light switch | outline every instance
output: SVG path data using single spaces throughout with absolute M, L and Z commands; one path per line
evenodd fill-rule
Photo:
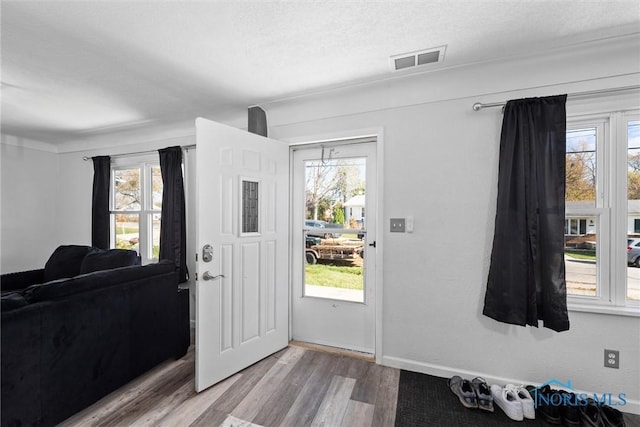
M 405 218 L 391 218 L 390 221 L 390 232 L 405 232 Z
M 405 226 L 405 231 L 408 233 L 413 233 L 414 229 L 414 221 L 413 216 L 408 216 L 406 217 Z

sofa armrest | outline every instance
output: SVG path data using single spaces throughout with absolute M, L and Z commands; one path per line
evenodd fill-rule
M 36 270 L 32 270 L 20 272 L 4 274 L 0 276 L 0 288 L 3 294 L 4 292 L 20 290 L 34 284 L 39 284 L 44 282 L 44 269 L 38 269 Z

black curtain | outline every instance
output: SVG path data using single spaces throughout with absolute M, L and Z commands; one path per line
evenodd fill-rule
M 103 249 L 109 249 L 110 243 L 110 221 L 109 200 L 110 178 L 110 156 L 97 156 L 92 158 L 93 162 L 94 172 L 92 198 L 92 227 L 91 232 L 92 246 Z
M 182 149 L 178 146 L 159 149 L 160 166 L 163 183 L 160 241 L 159 258 L 170 260 L 175 263 L 180 283 L 187 282 L 188 274 L 186 263 L 186 221 L 185 200 L 182 169 Z
M 570 329 L 567 311 L 564 254 L 566 118 L 566 95 L 516 100 L 507 102 L 504 112 L 500 146 L 497 209 L 495 223 L 495 232 L 483 314 L 496 320 L 510 324 L 538 326 L 538 320 L 542 320 L 545 327 L 559 332 Z

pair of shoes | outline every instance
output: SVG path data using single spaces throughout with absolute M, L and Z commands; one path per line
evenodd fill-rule
M 529 384 L 526 388 L 533 397 L 536 404 L 536 413 L 548 423 L 556 425 L 561 424 L 570 427 L 578 427 L 582 426 L 579 408 L 581 404 L 575 394 L 564 390 L 559 390 L 553 389 L 548 385 L 541 387 L 535 387 Z
M 549 385 L 545 385 L 542 387 L 536 387 L 532 385 L 529 385 L 525 387 L 535 401 L 536 412 L 546 423 L 554 425 L 559 425 L 563 423 L 563 412 L 562 397 L 559 390 L 552 389 Z
M 484 379 L 480 377 L 475 377 L 471 382 L 472 386 L 474 389 L 476 395 L 476 399 L 478 404 L 478 408 L 490 412 L 494 412 L 493 398 L 492 395 L 491 390 L 488 385 Z
M 449 388 L 458 398 L 464 407 L 468 408 L 478 408 L 478 404 L 476 394 L 471 382 L 458 376 L 454 376 L 448 380 L 448 384 Z
M 479 408 L 486 411 L 492 412 L 494 411 L 493 398 L 489 387 L 484 379 L 480 377 L 474 378 L 471 382 L 458 376 L 454 376 L 447 381 L 450 389 L 459 399 L 463 406 L 470 408 Z
M 580 405 L 583 401 L 578 402 L 578 397 L 574 393 L 562 390 L 559 390 L 558 392 L 561 398 L 562 406 L 560 406 L 560 412 L 562 420 L 562 424 L 566 426 L 573 427 L 581 427 L 580 413 L 579 411 Z
M 589 399 L 586 405 L 580 407 L 579 411 L 582 422 L 583 425 L 587 427 L 602 427 L 604 426 L 599 405 L 597 405 L 593 399 Z
M 580 407 L 579 411 L 583 426 L 592 427 L 625 427 L 625 422 L 621 412 L 607 405 L 600 405 L 592 399 L 588 399 L 587 404 Z
M 517 399 L 521 402 L 523 413 L 524 418 L 529 419 L 535 419 L 535 405 L 533 400 L 530 394 L 524 385 L 516 386 L 512 384 L 507 384 L 505 387 L 506 390 L 507 388 L 515 393 Z
M 603 405 L 600 407 L 601 411 L 601 417 L 604 422 L 604 425 L 608 427 L 625 427 L 626 425 L 623 416 L 622 412 L 618 410 L 607 405 Z
M 494 401 L 505 413 L 511 420 L 521 421 L 525 418 L 530 419 L 535 419 L 535 407 L 532 397 L 524 386 L 518 386 L 511 384 L 507 384 L 504 388 L 494 383 L 491 387 L 491 393 Z

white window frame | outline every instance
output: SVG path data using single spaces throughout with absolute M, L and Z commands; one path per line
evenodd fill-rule
M 120 158 L 116 158 L 111 161 L 110 200 L 110 247 L 115 248 L 116 243 L 115 214 L 122 213 L 139 214 L 139 234 L 138 251 L 143 265 L 159 261 L 153 257 L 153 215 L 157 214 L 161 214 L 161 210 L 153 208 L 153 202 L 152 167 L 159 167 L 159 160 L 158 156 L 149 155 L 143 156 Z M 132 211 L 119 211 L 115 210 L 115 172 L 119 170 L 136 169 L 137 167 L 141 173 L 140 179 L 141 205 L 140 210 Z
M 606 135 L 608 120 L 604 116 L 581 119 L 567 120 L 567 131 L 589 128 L 595 128 L 596 142 L 596 195 L 593 208 L 566 208 L 565 218 L 575 218 L 594 217 L 596 221 L 596 234 L 597 238 L 596 253 L 596 296 L 576 295 L 568 295 L 568 301 L 580 304 L 602 304 L 602 301 L 607 301 L 609 296 L 608 286 L 602 286 L 607 282 L 609 264 L 607 260 L 609 239 L 605 236 L 609 229 L 609 215 L 610 209 L 607 209 L 608 194 L 606 190 L 607 183 L 606 150 L 609 144 Z
M 567 117 L 567 130 L 590 128 L 596 128 L 596 199 L 594 208 L 566 209 L 565 217 L 595 217 L 597 238 L 596 256 L 597 260 L 596 275 L 597 284 L 596 296 L 568 295 L 568 310 L 640 316 L 640 301 L 627 300 L 627 262 L 626 245 L 620 242 L 626 242 L 628 225 L 627 212 L 627 121 L 640 120 L 640 112 L 635 111 L 614 112 L 595 115 Z
M 617 112 L 612 114 L 612 121 L 615 125 L 615 136 L 619 143 L 615 150 L 613 158 L 617 168 L 616 181 L 612 191 L 616 197 L 614 209 L 615 214 L 613 219 L 614 225 L 612 233 L 618 239 L 626 243 L 628 234 L 628 207 L 627 184 L 628 158 L 628 121 L 640 121 L 640 110 Z M 612 282 L 625 285 L 616 286 L 612 291 L 612 301 L 614 305 L 630 307 L 640 312 L 640 301 L 627 300 L 627 259 L 626 244 L 618 244 L 614 254 L 613 261 L 615 276 L 612 276 Z

